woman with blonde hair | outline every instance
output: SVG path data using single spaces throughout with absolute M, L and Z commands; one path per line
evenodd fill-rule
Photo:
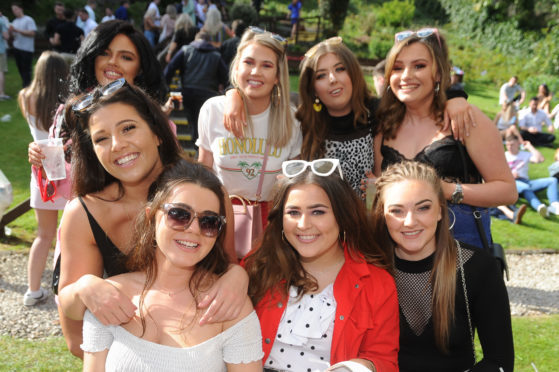
M 289 80 L 286 53 L 286 46 L 281 36 L 252 27 L 245 31 L 237 49 L 237 53 L 231 65 L 230 80 L 236 91 L 241 95 L 249 125 L 245 138 L 238 139 L 223 127 L 223 113 L 226 107 L 225 96 L 214 97 L 206 101 L 201 109 L 198 122 L 199 137 L 196 143 L 199 148 L 199 161 L 213 168 L 229 193 L 240 196 L 250 202 L 262 202 L 262 223 L 265 224 L 272 189 L 281 170 L 281 162 L 300 156 L 301 134 L 298 123 L 293 116 L 294 111 L 289 100 Z
M 165 51 L 165 64 L 170 62 L 175 53 L 184 45 L 188 45 L 194 40 L 196 33 L 196 28 L 191 18 L 188 14 L 184 13 L 177 18 L 174 27 L 174 32 L 170 43 L 168 47 Z M 161 61 L 160 57 L 157 58 Z
M 514 363 L 514 351 L 509 302 L 506 288 L 495 259 L 484 252 L 453 239 L 449 229 L 455 218 L 449 217 L 442 183 L 433 167 L 417 162 L 403 161 L 388 167 L 376 182 L 377 188 L 373 210 L 374 236 L 381 246 L 392 249 L 400 314 L 400 349 L 398 357 L 400 372 L 427 371 L 435 372 L 452 371 L 499 371 L 512 372 Z M 473 337 L 477 329 L 484 359 L 477 361 Z
M 358 59 L 343 42 L 341 37 L 333 37 L 317 44 L 308 50 L 301 64 L 299 83 L 299 106 L 295 115 L 301 123 L 303 138 L 301 157 L 308 160 L 326 157 L 339 159 L 346 179 L 358 195 L 362 195 L 361 186 L 362 180 L 368 177 L 374 169 L 375 161 L 373 147 L 373 140 L 377 127 L 377 115 L 378 99 L 372 96 L 368 88 Z M 466 101 L 458 99 L 449 104 L 449 111 L 454 113 L 450 116 L 456 120 L 458 125 L 463 125 L 465 113 L 469 107 Z M 464 97 L 464 92 L 452 91 L 453 97 Z M 226 125 L 230 118 L 225 117 Z M 233 127 L 234 133 L 239 132 Z M 458 137 L 463 134 L 457 132 Z
M 206 19 L 202 28 L 202 30 L 206 31 L 210 36 L 211 40 L 210 41 L 216 48 L 220 48 L 223 41 L 228 37 L 233 37 L 234 33 L 229 27 L 222 22 L 221 13 L 217 7 L 210 7 L 206 14 Z
M 165 13 L 161 19 L 161 27 L 162 29 L 159 38 L 158 43 L 162 43 L 172 36 L 175 28 L 175 24 L 177 19 L 177 10 L 175 6 L 171 4 L 166 7 Z
M 49 129 L 56 109 L 61 103 L 65 97 L 68 89 L 67 83 L 69 68 L 62 55 L 51 51 L 45 51 L 40 56 L 35 66 L 34 77 L 31 85 L 21 90 L 18 95 L 18 103 L 23 116 L 27 120 L 34 142 L 49 138 Z M 34 209 L 37 223 L 37 235 L 32 244 L 30 249 L 28 265 L 28 288 L 23 298 L 24 305 L 31 306 L 43 301 L 48 297 L 48 292 L 40 286 L 42 274 L 45 268 L 48 252 L 56 235 L 56 229 L 58 221 L 58 211 L 63 210 L 69 196 L 62 195 L 62 190 L 58 191 L 58 195 L 49 196 L 44 191 L 47 187 L 44 173 L 41 168 L 33 166 L 33 171 L 30 184 L 31 194 L 30 206 Z M 38 184 L 45 184 L 43 191 Z M 47 200 L 41 196 L 43 192 Z
M 453 130 L 444 126 L 444 108 L 447 102 L 446 92 L 449 85 L 451 68 L 445 39 L 436 28 L 427 28 L 416 31 L 405 31 L 395 34 L 395 43 L 386 59 L 386 72 L 387 90 L 382 97 L 378 112 L 380 120 L 379 134 L 375 138 L 376 175 L 389 165 L 405 160 L 416 160 L 433 166 L 443 180 L 442 185 L 445 197 L 457 219 L 453 229 L 454 237 L 463 242 L 489 249 L 491 244 L 490 219 L 486 207 L 513 204 L 518 196 L 513 178 L 506 161 L 500 136 L 496 127 L 479 109 L 473 106 L 473 120 L 477 125 L 471 129 L 471 135 L 464 138 L 464 143 L 456 141 Z

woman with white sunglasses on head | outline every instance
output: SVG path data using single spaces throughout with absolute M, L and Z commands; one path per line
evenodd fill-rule
M 341 363 L 350 371 L 398 371 L 397 361 L 399 328 L 397 298 L 394 280 L 387 270 L 389 263 L 388 256 L 376 243 L 362 203 L 346 182 L 342 180 L 339 161 L 335 159 L 320 159 L 312 162 L 300 160 L 290 161 L 283 164 L 284 177 L 280 181 L 268 218 L 269 222 L 260 248 L 245 258 L 246 268 L 250 278 L 249 293 L 260 320 L 263 338 L 265 371 L 318 371 L 333 370 L 336 364 Z

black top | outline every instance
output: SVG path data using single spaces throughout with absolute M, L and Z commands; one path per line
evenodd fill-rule
M 436 348 L 435 342 L 430 299 L 432 295 L 430 277 L 433 264 L 434 254 L 420 261 L 407 261 L 395 257 L 396 273 L 395 277 L 400 305 L 400 339 L 399 366 L 401 372 L 461 372 L 471 368 L 471 371 L 491 371 L 498 372 L 501 366 L 505 372 L 513 371 L 514 359 L 514 352 L 509 302 L 506 288 L 496 260 L 478 249 L 460 243 L 462 254 L 468 300 L 472 323 L 479 336 L 483 352 L 483 359 L 474 365 L 471 339 L 465 302 L 461 273 L 457 271 L 457 285 L 455 301 L 455 323 L 451 330 L 449 340 L 449 352 L 446 356 Z
M 347 115 L 339 117 L 334 117 L 328 114 L 327 110 L 323 109 L 328 130 L 325 141 L 324 154 L 324 158 L 335 158 L 340 160 L 342 170 L 344 178 L 352 187 L 357 194 L 361 195 L 362 191 L 360 190 L 361 180 L 366 178 L 366 172 L 372 172 L 374 169 L 374 153 L 373 144 L 374 134 L 377 124 L 375 117 L 376 110 L 378 105 L 378 99 L 372 99 L 365 104 L 369 112 L 367 122 L 354 124 L 354 113 L 352 112 Z
M 424 148 L 412 159 L 406 160 L 414 160 L 434 167 L 440 177 L 450 182 L 460 181 L 462 183 L 481 183 L 481 176 L 472 160 L 469 156 L 464 146 L 450 135 L 433 142 Z M 381 152 L 383 159 L 381 167 L 383 171 L 390 165 L 401 162 L 406 159 L 400 152 L 390 146 L 384 145 L 384 140 L 381 148 Z M 466 171 L 464 171 L 463 162 L 460 153 L 459 147 L 461 147 L 465 156 L 466 166 Z M 465 179 L 465 174 L 467 174 L 467 179 Z
M 56 50 L 60 52 L 67 53 L 75 54 L 79 48 L 81 44 L 81 38 L 84 34 L 83 30 L 72 22 L 67 21 L 57 26 L 56 31 L 60 36 L 60 45 L 56 46 Z
M 53 17 L 47 21 L 45 29 L 45 34 L 47 38 L 53 37 L 57 27 L 66 21 L 65 19 L 60 19 L 56 17 Z
M 124 255 L 110 239 L 89 211 L 81 197 L 78 197 L 87 215 L 92 232 L 96 243 L 99 249 L 103 259 L 103 266 L 107 276 L 112 276 L 127 272 L 124 263 Z

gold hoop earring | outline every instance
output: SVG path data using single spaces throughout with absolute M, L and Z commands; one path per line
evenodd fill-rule
M 318 97 L 316 97 L 314 102 L 313 104 L 313 108 L 316 112 L 320 112 L 322 109 L 322 105 Z

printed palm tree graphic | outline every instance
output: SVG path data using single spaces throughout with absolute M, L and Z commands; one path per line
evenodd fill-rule
M 258 162 L 259 161 L 253 163 L 249 165 L 249 163 L 245 161 L 241 161 L 238 163 L 238 167 L 239 165 L 241 171 L 246 178 L 250 180 L 254 178 L 258 175 L 258 170 L 262 167 L 262 163 Z

